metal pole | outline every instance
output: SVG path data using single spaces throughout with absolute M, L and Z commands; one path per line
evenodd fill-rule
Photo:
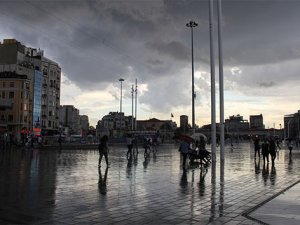
M 121 84 L 121 89 L 120 102 L 120 113 L 122 113 L 122 83 L 124 80 L 125 79 L 121 78 L 119 80 Z
M 224 141 L 224 95 L 223 68 L 223 58 L 222 39 L 222 9 L 221 0 L 218 0 L 218 37 L 219 57 L 219 87 L 220 107 L 220 160 L 222 164 L 224 161 L 224 150 L 225 146 Z
M 211 72 L 211 144 L 212 160 L 216 162 L 216 120 L 215 91 L 215 71 L 214 52 L 214 48 L 213 21 L 213 0 L 209 0 L 209 22 L 210 42 L 210 62 Z
M 132 124 L 132 128 L 131 126 L 132 130 L 134 130 L 134 119 L 133 115 L 134 107 L 134 100 L 133 102 L 134 94 L 134 85 L 132 85 L 132 120 L 131 118 L 132 122 L 131 120 Z
M 199 25 L 196 22 L 192 21 L 190 21 L 190 22 L 186 24 L 186 26 L 191 28 L 191 44 L 192 64 L 192 129 L 194 134 L 195 132 L 195 106 L 194 102 L 195 98 L 194 85 L 194 59 L 193 42 L 193 27 L 195 27 Z
M 135 130 L 137 130 L 137 78 L 135 81 Z

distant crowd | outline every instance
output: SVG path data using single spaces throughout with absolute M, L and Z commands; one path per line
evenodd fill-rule
M 261 139 L 257 136 L 254 139 L 254 154 L 255 160 L 258 156 L 259 157 L 259 159 L 262 154 L 264 164 L 269 162 L 269 156 L 272 163 L 273 166 L 274 164 L 278 150 L 280 150 L 282 142 L 278 139 L 276 139 L 273 137 L 265 137 Z M 299 144 L 298 140 L 289 139 L 285 141 L 288 148 L 290 156 L 291 158 L 294 145 L 298 148 Z

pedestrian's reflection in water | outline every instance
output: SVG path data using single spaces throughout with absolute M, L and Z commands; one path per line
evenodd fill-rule
M 288 172 L 291 173 L 293 172 L 293 163 L 292 156 L 290 153 L 289 157 L 288 168 Z
M 200 171 L 199 187 L 199 192 L 200 196 L 204 196 L 205 192 L 205 177 L 208 171 L 208 169 L 206 168 L 202 168 Z
M 188 183 L 187 178 L 187 169 L 183 169 L 182 177 L 181 178 L 180 182 L 180 186 L 185 189 L 186 188 Z
M 132 169 L 131 171 L 132 166 L 133 158 L 131 155 L 128 159 L 126 171 L 127 173 L 127 178 L 130 178 L 132 174 Z
M 258 182 L 259 178 L 259 175 L 261 171 L 260 166 L 260 160 L 259 158 L 257 162 L 255 159 L 255 178 Z
M 260 160 L 256 161 L 255 162 L 255 174 L 259 174 L 260 172 Z
M 269 175 L 269 163 L 265 164 L 263 164 L 262 175 L 265 186 L 266 185 Z
M 105 195 L 107 192 L 107 181 L 108 167 L 106 167 L 104 177 L 103 176 L 101 171 L 101 167 L 98 167 L 99 176 L 99 180 L 98 185 L 100 194 Z
M 134 166 L 137 166 L 138 164 L 138 154 L 137 154 L 133 156 L 133 162 Z
M 150 161 L 150 157 L 145 157 L 145 158 L 144 162 L 143 160 L 144 172 L 146 172 L 148 165 Z
M 275 164 L 272 164 L 270 176 L 270 180 L 272 185 L 275 185 L 276 177 L 276 169 L 274 165 Z

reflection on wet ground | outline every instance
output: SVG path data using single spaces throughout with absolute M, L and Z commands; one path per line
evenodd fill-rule
M 111 146 L 109 155 L 110 167 L 98 167 L 99 153 L 95 150 L 65 150 L 61 151 L 45 150 L 13 150 L 0 152 L 0 222 L 7 224 L 75 224 L 79 223 L 93 224 L 207 224 L 211 222 L 221 224 L 228 222 L 235 224 L 255 224 L 255 222 L 247 219 L 241 215 L 263 202 L 296 182 L 300 179 L 300 150 L 295 150 L 291 158 L 287 150 L 280 150 L 274 164 L 264 164 L 262 159 L 254 159 L 254 151 L 249 143 L 242 143 L 225 149 L 225 165 L 221 166 L 218 161 L 219 152 L 217 150 L 217 163 L 200 169 L 196 166 L 182 171 L 180 164 L 181 163 L 177 145 L 163 145 L 159 147 L 157 154 L 145 159 L 141 149 L 138 157 L 126 158 L 126 146 Z

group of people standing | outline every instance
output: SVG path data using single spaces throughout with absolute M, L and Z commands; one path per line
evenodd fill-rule
M 265 162 L 269 163 L 269 154 L 273 165 L 276 158 L 278 148 L 279 149 L 280 149 L 279 140 L 275 140 L 275 138 L 274 137 L 266 138 L 263 139 L 262 144 L 259 137 L 257 135 L 254 140 L 254 148 L 255 152 L 254 157 L 258 156 L 260 159 L 260 150 L 263 157 L 263 161 L 265 164 Z M 292 150 L 293 148 L 291 140 L 290 142 L 289 140 L 288 147 L 290 155 L 292 154 Z

